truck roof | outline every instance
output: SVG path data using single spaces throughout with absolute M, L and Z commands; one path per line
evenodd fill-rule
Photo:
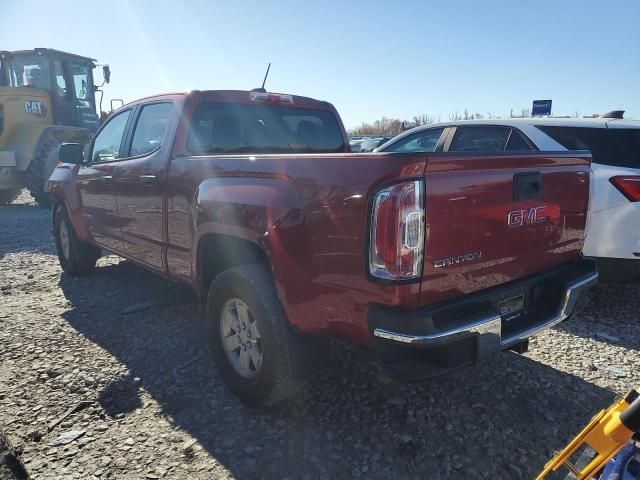
M 146 102 L 155 99 L 163 99 L 172 96 L 199 96 L 207 101 L 211 101 L 235 103 L 248 103 L 250 99 L 249 95 L 252 93 L 263 94 L 262 92 L 243 90 L 190 90 L 192 91 L 172 92 L 152 95 L 141 98 L 128 103 L 121 108 L 142 102 Z M 330 110 L 335 110 L 333 106 L 328 102 L 307 97 L 276 92 L 264 92 L 264 95 L 269 95 L 285 97 L 290 97 L 293 103 L 283 103 L 283 105 L 290 105 L 294 107 L 320 108 Z

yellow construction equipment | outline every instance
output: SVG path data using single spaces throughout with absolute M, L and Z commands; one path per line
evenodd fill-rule
M 638 439 L 633 437 L 640 434 L 640 391 L 632 390 L 626 397 L 617 401 L 607 409 L 600 411 L 582 431 L 561 451 L 547 464 L 536 480 L 566 479 L 587 480 L 603 474 L 608 463 L 626 446 L 630 446 L 630 442 Z M 621 480 L 628 478 L 638 478 L 634 475 L 622 473 L 627 470 L 621 470 L 605 476 Z M 631 454 L 635 455 L 636 447 L 632 446 L 630 450 Z M 609 470 L 617 469 L 616 465 L 610 464 Z M 619 467 L 626 468 L 626 464 Z
M 100 118 L 96 112 L 96 92 L 103 92 L 94 84 L 93 71 L 98 65 L 94 59 L 50 49 L 38 48 L 33 50 L 15 51 L 0 51 L 0 204 L 11 202 L 26 185 L 33 197 L 42 205 L 48 205 L 49 199 L 42 188 L 56 165 L 59 145 L 65 142 L 87 143 L 100 124 Z M 103 65 L 103 85 L 111 80 L 109 66 Z

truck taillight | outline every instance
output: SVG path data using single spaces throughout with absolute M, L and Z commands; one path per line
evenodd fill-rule
M 610 178 L 610 182 L 626 197 L 629 201 L 634 202 L 640 201 L 640 176 L 615 176 Z
M 417 180 L 399 183 L 385 188 L 376 193 L 373 202 L 370 237 L 369 268 L 371 275 L 378 278 L 393 280 L 408 280 L 417 278 L 421 276 L 423 258 L 425 221 L 424 196 L 424 188 L 423 181 Z

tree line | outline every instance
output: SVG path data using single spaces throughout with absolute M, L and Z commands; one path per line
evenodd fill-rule
M 435 123 L 438 123 L 443 121 L 440 115 L 436 116 L 427 114 L 421 114 L 409 119 L 402 120 L 397 118 L 390 118 L 385 116 L 380 119 L 370 123 L 365 122 L 349 131 L 350 135 L 373 135 L 394 136 L 402 132 L 408 127 L 413 127 Z M 488 112 L 485 114 L 468 112 L 468 109 L 464 109 L 463 113 L 456 112 L 448 116 L 448 121 L 489 119 L 499 119 L 503 117 Z M 531 110 L 525 108 L 516 113 L 512 108 L 508 118 L 527 118 L 531 116 Z

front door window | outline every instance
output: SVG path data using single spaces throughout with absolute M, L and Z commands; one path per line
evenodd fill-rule
M 98 163 L 109 162 L 121 158 L 120 153 L 121 145 L 128 119 L 130 114 L 130 109 L 118 114 L 111 119 L 98 134 L 94 141 L 91 157 L 91 162 Z

